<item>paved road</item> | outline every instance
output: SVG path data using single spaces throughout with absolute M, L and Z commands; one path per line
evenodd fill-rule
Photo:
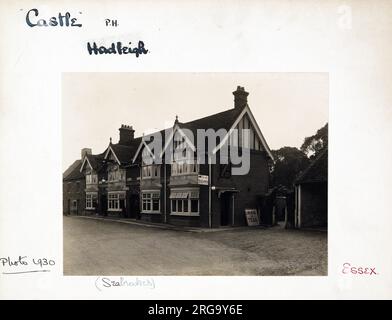
M 287 230 L 278 228 L 262 229 L 236 229 L 225 231 L 202 233 L 196 233 L 152 228 L 115 222 L 86 219 L 74 217 L 64 217 L 64 275 L 71 275 L 327 275 L 327 236 L 326 232 Z

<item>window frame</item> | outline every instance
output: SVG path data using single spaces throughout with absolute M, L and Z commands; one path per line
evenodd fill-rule
M 191 198 L 189 197 L 185 199 L 170 199 L 170 214 L 174 216 L 200 216 L 200 198 Z M 192 209 L 192 201 L 197 201 L 197 212 L 193 212 Z M 184 203 L 186 202 L 187 204 L 187 211 L 183 210 L 185 209 Z M 179 211 L 179 205 L 181 202 L 181 211 Z
M 160 191 L 142 191 L 141 202 L 141 213 L 156 214 L 161 214 L 161 198 Z M 158 210 L 154 210 L 154 203 L 158 202 Z
M 91 172 L 87 173 L 85 177 L 86 179 L 86 185 L 97 184 L 98 180 L 98 177 L 96 173 L 92 173 Z
M 110 167 L 108 171 L 108 182 L 122 182 L 126 181 L 126 169 L 116 166 L 114 167 Z M 98 181 L 98 176 L 97 179 L 96 181 Z
M 143 165 L 141 169 L 141 179 L 151 179 L 160 178 L 161 176 L 161 169 L 160 165 L 154 164 L 150 165 Z
M 173 161 L 171 165 L 171 176 L 175 176 L 194 175 L 198 175 L 200 171 L 200 164 L 195 161 L 191 163 L 183 162 L 184 161 L 176 162 L 178 161 Z
M 86 194 L 86 198 L 85 209 L 96 209 L 93 206 L 93 198 L 92 194 Z
M 120 193 L 108 193 L 107 201 L 107 205 L 108 211 L 117 212 L 121 212 L 122 210 L 120 207 Z M 115 204 L 117 205 L 112 205 L 110 204 Z

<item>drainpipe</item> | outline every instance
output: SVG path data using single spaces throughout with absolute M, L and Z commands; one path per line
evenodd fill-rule
M 301 209 L 302 211 L 301 204 L 301 184 L 299 184 L 298 187 L 298 228 L 301 228 Z
M 233 201 L 235 201 L 234 198 L 234 193 L 232 193 L 232 226 L 236 225 L 235 224 L 234 220 L 235 216 L 235 212 L 234 207 L 235 202 Z
M 166 196 L 166 163 L 164 163 L 164 223 L 167 223 L 167 211 L 166 207 L 167 209 Z
M 208 185 L 209 187 L 209 227 L 212 228 L 212 221 L 211 204 L 211 161 L 210 157 L 208 157 L 209 171 L 208 179 L 209 183 Z
M 297 220 L 298 210 L 298 186 L 295 186 L 295 195 L 294 193 L 295 200 L 295 204 L 294 221 L 294 227 L 297 228 L 298 226 Z
M 142 165 L 139 165 L 139 217 L 136 217 L 141 219 L 143 209 L 142 194 L 142 187 L 141 189 L 142 181 Z

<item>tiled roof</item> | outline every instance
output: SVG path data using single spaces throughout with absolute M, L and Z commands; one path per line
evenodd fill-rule
M 325 147 L 318 156 L 309 166 L 303 173 L 299 175 L 299 176 L 296 180 L 296 184 L 316 182 L 324 182 L 328 181 L 328 147 Z
M 184 123 L 179 122 L 180 128 L 186 128 L 191 130 L 195 135 L 197 129 L 210 129 L 218 130 L 222 128 L 228 131 L 236 120 L 243 110 L 243 108 L 234 108 L 221 112 L 205 117 L 199 119 Z
M 196 140 L 197 134 L 197 129 L 212 129 L 216 131 L 222 128 L 228 131 L 232 126 L 235 121 L 244 109 L 245 107 L 241 108 L 233 108 L 208 116 L 184 123 L 178 122 L 179 128 L 185 128 L 191 130 L 193 134 Z M 139 147 L 143 137 L 138 137 L 126 144 L 110 144 L 110 145 L 121 164 L 126 164 L 130 163 Z M 163 130 L 144 136 L 147 137 L 159 133 L 161 134 L 163 140 L 165 140 L 165 130 Z
M 93 170 L 98 171 L 102 168 L 103 164 L 103 161 L 104 155 L 106 151 L 105 152 L 97 155 L 87 154 L 86 157 L 87 157 L 89 162 L 91 165 Z
M 84 179 L 84 174 L 80 172 L 80 169 L 82 164 L 82 160 L 76 160 L 70 167 L 70 168 L 73 167 L 73 168 L 64 178 L 63 176 L 63 181 L 68 181 L 75 180 Z M 68 170 L 67 168 L 66 172 Z
M 130 163 L 141 142 L 141 137 L 140 137 L 133 139 L 131 143 L 124 145 L 126 144 L 118 144 L 120 143 L 110 145 L 119 161 L 123 164 Z
M 82 160 L 75 160 L 63 173 L 63 179 L 67 177 L 75 168 L 75 167 L 80 166 L 80 161 Z

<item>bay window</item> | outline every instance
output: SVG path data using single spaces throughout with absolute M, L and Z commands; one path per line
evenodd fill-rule
M 108 210 L 113 211 L 119 211 L 120 209 L 120 198 L 118 193 L 109 193 L 108 196 Z
M 117 181 L 125 181 L 126 177 L 126 173 L 124 169 L 113 168 L 112 167 L 108 173 L 108 181 L 112 182 Z
M 98 180 L 97 174 L 88 173 L 87 175 L 86 173 L 86 184 L 95 184 L 99 181 Z
M 199 212 L 199 200 L 197 199 L 192 199 L 190 200 L 191 206 L 191 212 L 194 213 Z
M 147 213 L 160 213 L 160 193 L 159 191 L 157 192 L 143 192 L 142 195 L 142 212 Z
M 198 174 L 199 172 L 199 165 L 198 163 L 190 162 L 191 163 L 183 162 L 173 162 L 171 165 L 171 175 L 175 176 L 176 175 Z
M 97 205 L 97 193 L 86 193 L 86 209 L 95 209 Z
M 195 216 L 199 216 L 199 190 L 172 190 L 170 195 L 171 203 L 171 214 L 174 215 Z
M 159 178 L 160 176 L 160 166 L 158 165 L 144 165 L 142 168 L 142 179 L 145 178 Z

